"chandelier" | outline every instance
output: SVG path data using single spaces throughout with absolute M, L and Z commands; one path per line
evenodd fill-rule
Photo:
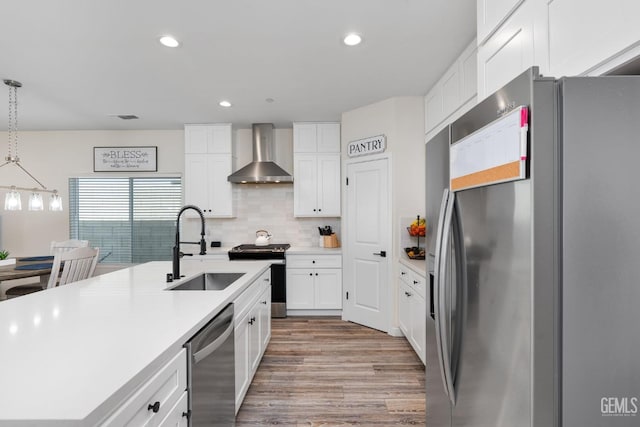
M 13 185 L 0 185 L 1 188 L 10 190 L 5 197 L 5 210 L 22 210 L 22 204 L 20 191 L 30 192 L 28 204 L 28 209 L 32 211 L 40 211 L 44 209 L 44 205 L 43 198 L 41 193 L 50 193 L 49 206 L 49 211 L 63 211 L 62 200 L 57 190 L 49 190 L 43 184 L 21 165 L 18 155 L 18 134 L 17 123 L 18 119 L 17 102 L 17 89 L 23 85 L 19 82 L 14 80 L 6 79 L 3 81 L 9 88 L 8 154 L 5 158 L 6 162 L 0 166 L 1 168 L 7 165 L 14 165 L 30 177 L 40 187 L 21 187 Z

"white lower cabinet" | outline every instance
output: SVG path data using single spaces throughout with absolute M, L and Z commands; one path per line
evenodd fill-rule
M 401 330 L 422 362 L 425 363 L 426 351 L 426 301 L 425 297 L 426 281 L 424 277 L 406 267 L 400 263 L 399 268 L 398 293 L 398 323 Z
M 270 271 L 268 270 L 234 302 L 235 342 L 235 392 L 236 414 L 239 409 L 268 344 L 271 336 L 271 296 Z
M 182 406 L 177 404 L 181 399 L 186 398 L 186 390 L 187 386 L 186 371 L 187 362 L 185 349 L 183 349 L 162 367 L 108 418 L 102 425 L 117 427 L 127 426 L 136 427 L 144 426 L 187 425 L 178 423 L 165 424 L 165 420 L 178 420 L 184 417 L 184 423 L 188 420 L 182 414 L 187 411 L 186 403 Z
M 286 275 L 287 297 L 287 310 L 342 310 L 342 280 L 341 255 L 287 255 L 287 271 Z
M 162 420 L 158 427 L 188 427 L 188 419 L 185 415 L 188 411 L 188 393 L 185 391 L 180 398 L 169 412 L 163 421 Z

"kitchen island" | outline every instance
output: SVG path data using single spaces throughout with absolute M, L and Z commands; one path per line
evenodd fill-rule
M 60 287 L 0 302 L 0 425 L 77 426 L 99 425 L 161 367 L 171 360 L 191 337 L 229 303 L 233 301 L 269 268 L 269 262 L 255 261 L 248 262 L 208 261 L 197 263 L 183 263 L 182 271 L 186 279 L 205 272 L 224 272 L 245 273 L 242 277 L 225 289 L 218 291 L 170 291 L 164 290 L 181 282 L 166 283 L 166 274 L 171 271 L 171 262 L 162 261 L 143 264 Z

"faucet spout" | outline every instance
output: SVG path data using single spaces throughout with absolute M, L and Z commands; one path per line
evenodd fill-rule
M 175 244 L 173 248 L 172 267 L 173 273 L 173 277 L 176 281 L 181 278 L 180 269 L 180 260 L 181 256 L 180 247 L 180 243 L 189 243 L 180 241 L 180 219 L 182 214 L 188 209 L 194 210 L 199 214 L 201 222 L 201 238 L 199 243 L 195 243 L 200 245 L 200 255 L 206 255 L 206 243 L 204 238 L 205 234 L 205 221 L 203 213 L 201 209 L 194 205 L 185 205 L 180 210 L 177 216 L 176 227 Z

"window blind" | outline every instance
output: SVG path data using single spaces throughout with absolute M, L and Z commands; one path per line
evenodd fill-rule
M 175 234 L 175 221 L 182 204 L 181 178 L 177 177 L 117 177 L 113 178 L 69 178 L 70 220 L 70 238 L 88 240 L 91 246 L 99 247 L 101 262 L 110 263 L 138 263 L 156 260 L 170 260 Z

